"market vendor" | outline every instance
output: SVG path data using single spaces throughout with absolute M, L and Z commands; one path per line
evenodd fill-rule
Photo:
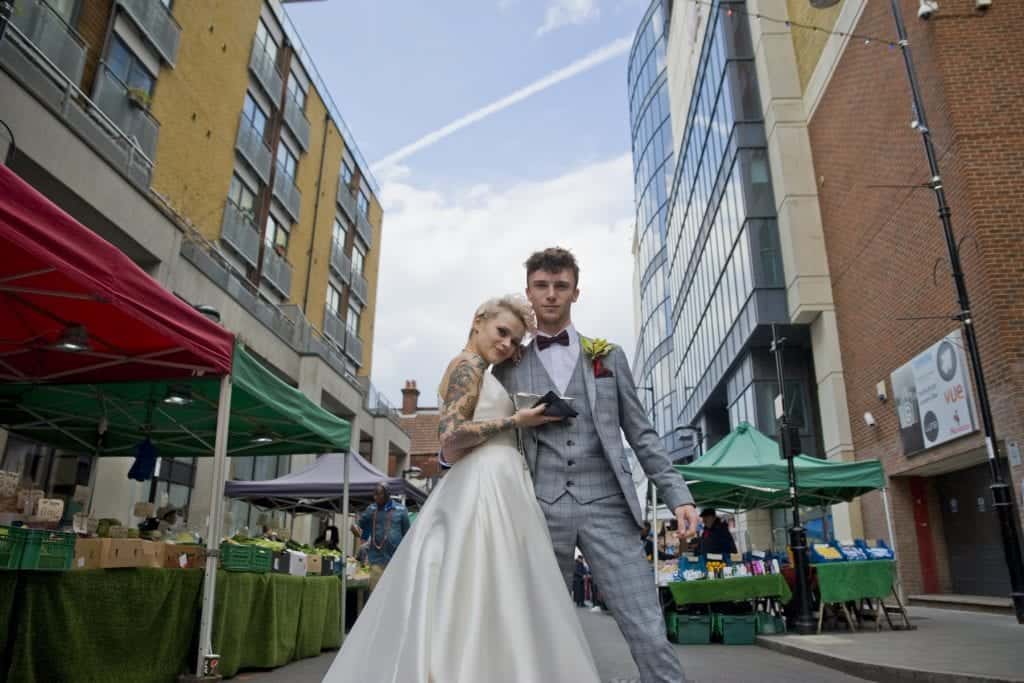
M 410 522 L 406 508 L 390 499 L 387 487 L 383 484 L 377 484 L 374 495 L 374 503 L 368 506 L 359 519 L 359 523 L 352 526 L 352 531 L 366 542 L 370 571 L 369 588 L 373 590 L 409 528 Z
M 703 531 L 700 537 L 699 553 L 705 555 L 709 553 L 726 556 L 737 551 L 735 542 L 726 523 L 718 517 L 715 508 L 705 508 L 700 514 L 703 525 Z

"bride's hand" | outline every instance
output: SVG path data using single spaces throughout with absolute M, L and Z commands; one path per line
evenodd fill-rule
M 522 428 L 531 428 L 554 422 L 560 421 L 562 417 L 553 417 L 542 415 L 547 406 L 543 404 L 532 408 L 524 408 L 517 411 L 513 418 L 517 427 Z

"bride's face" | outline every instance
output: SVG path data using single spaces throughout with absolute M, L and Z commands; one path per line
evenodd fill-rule
M 507 310 L 501 310 L 497 315 L 474 324 L 474 343 L 477 353 L 481 356 L 490 364 L 498 365 L 510 358 L 519 346 L 525 333 L 525 329 L 519 318 Z

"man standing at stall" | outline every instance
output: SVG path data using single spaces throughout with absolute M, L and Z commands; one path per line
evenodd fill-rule
M 360 516 L 359 523 L 352 526 L 351 530 L 365 542 L 370 570 L 369 588 L 372 592 L 408 530 L 410 526 L 410 520 L 406 508 L 390 498 L 387 487 L 382 483 L 377 485 L 374 495 L 374 501 Z

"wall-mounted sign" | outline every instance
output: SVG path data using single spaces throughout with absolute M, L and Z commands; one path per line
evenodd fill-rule
M 976 431 L 977 427 L 967 363 L 959 329 L 893 372 L 891 377 L 904 455 L 909 455 Z

